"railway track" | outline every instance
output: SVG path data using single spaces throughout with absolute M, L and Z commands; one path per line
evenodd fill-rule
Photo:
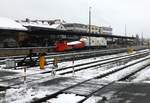
M 149 54 L 149 51 L 146 51 L 142 52 L 138 52 L 134 54 L 129 54 L 121 56 L 107 58 L 102 60 L 96 60 L 91 62 L 79 64 L 72 66 L 67 67 L 59 68 L 54 71 L 58 72 L 55 74 L 62 75 L 68 74 L 73 72 L 73 69 L 72 69 L 74 66 L 74 72 L 80 71 L 82 70 L 89 69 L 93 67 L 106 64 L 110 63 L 114 63 L 115 61 L 115 63 L 121 61 L 121 60 L 130 59 L 132 58 L 133 59 L 137 59 L 141 57 L 141 56 L 145 56 Z M 4 79 L 1 81 L 0 82 L 9 82 L 9 81 L 11 82 L 9 86 L 19 85 L 19 84 L 23 83 L 23 81 L 18 83 L 14 82 L 17 80 L 24 77 L 25 76 L 16 76 L 18 77 L 8 79 Z M 51 70 L 45 72 L 41 72 L 27 75 L 25 75 L 29 78 L 29 77 L 34 78 L 32 77 L 40 74 L 44 74 L 43 75 L 47 73 L 50 74 L 52 72 L 52 68 Z M 29 79 L 29 81 L 27 82 L 31 82 L 33 81 Z M 129 61 L 131 60 L 127 60 Z M 40 79 L 42 79 L 41 77 Z
M 145 52 L 143 53 L 139 53 L 127 55 L 115 57 L 113 57 L 101 60 L 98 60 L 91 62 L 80 64 L 68 67 L 61 68 L 56 70 L 56 72 L 57 70 L 59 75 L 63 75 L 67 74 L 72 73 L 72 68 L 74 68 L 74 72 L 81 71 L 82 70 L 89 69 L 93 67 L 105 65 L 111 63 L 111 64 L 114 63 L 122 61 L 126 59 L 131 59 L 129 60 L 128 61 L 128 62 L 136 58 L 136 59 L 142 57 L 140 56 L 145 56 L 149 54 L 149 52 Z M 68 70 L 66 71 L 64 73 L 64 70 Z
M 150 66 L 150 62 L 148 62 L 146 63 L 140 67 L 138 67 L 133 71 L 132 71 L 126 75 L 120 78 L 118 78 L 118 80 L 111 81 L 111 82 L 107 84 L 109 85 L 105 85 L 105 86 L 94 91 L 88 95 L 83 99 L 78 102 L 78 103 L 82 103 L 92 96 L 93 95 L 97 93 L 104 88 L 110 85 L 111 85 L 117 81 L 124 81 L 129 78 L 136 74 L 138 72 L 145 69 L 146 67 Z M 141 61 L 139 62 L 139 61 L 136 63 L 135 64 L 133 63 L 133 65 L 137 64 L 141 62 L 143 62 Z M 127 66 L 130 67 L 132 66 L 132 65 L 131 63 L 131 65 Z M 145 59 L 143 60 L 144 61 L 149 59 Z
M 99 75 L 83 81 L 74 85 L 72 85 L 66 88 L 60 90 L 54 93 L 55 94 L 48 95 L 43 98 L 38 99 L 30 103 L 38 103 L 36 102 L 40 103 L 45 102 L 50 99 L 54 98 L 60 94 L 65 93 L 75 93 L 75 94 L 83 96 L 84 94 L 85 98 L 79 101 L 78 103 L 82 103 L 94 94 L 107 86 L 111 85 L 116 81 L 107 81 L 107 84 L 105 81 L 105 83 L 100 85 L 97 83 L 98 85 L 93 87 L 90 86 L 90 88 L 87 88 L 91 90 L 87 90 L 90 92 L 85 91 L 87 92 L 81 93 L 83 91 L 78 91 L 80 90 L 84 89 L 82 88 L 87 89 L 83 87 L 88 84 L 94 82 L 92 81 L 97 80 L 98 83 L 99 80 L 99 83 L 101 79 L 107 76 L 117 72 L 119 71 L 127 68 L 137 64 L 143 61 L 149 60 L 150 58 L 150 56 L 149 56 L 145 58 L 143 58 L 133 63 L 128 64 L 124 66 L 120 67 L 116 69 L 111 70 L 103 73 Z M 132 74 L 137 71 L 133 71 L 135 72 L 131 72 L 131 74 L 129 75 L 127 75 L 119 79 L 118 80 L 118 81 L 123 79 L 124 78 L 131 76 L 131 75 Z M 147 65 L 150 65 L 150 61 L 149 63 L 144 65 L 143 68 Z M 93 89 L 90 89 L 91 88 Z
M 114 73 L 124 69 L 135 64 L 139 63 L 144 60 L 150 59 L 150 57 L 146 58 L 145 58 L 134 63 L 132 63 L 128 65 L 126 65 L 122 67 L 114 69 L 109 69 L 105 71 L 99 75 L 96 76 L 92 78 L 86 80 L 82 80 L 74 85 L 75 84 L 67 84 L 71 86 L 67 87 L 66 87 L 58 91 L 51 95 L 49 95 L 41 99 L 40 99 L 33 101 L 33 103 L 42 102 L 47 100 L 51 98 L 53 98 L 62 93 L 69 93 L 69 89 L 70 90 L 74 88 L 78 88 L 78 86 L 81 87 L 83 85 L 89 83 L 87 82 L 92 82 L 98 79 L 100 79 L 108 75 L 110 75 Z M 21 77 L 13 78 L 1 81 L 0 82 L 0 83 L 7 82 L 8 85 L 9 83 L 9 87 L 13 87 L 17 85 L 20 85 L 24 83 L 24 81 L 22 81 L 22 77 L 24 76 Z M 42 75 L 49 74 L 50 70 L 49 72 L 47 72 L 33 74 L 27 75 L 27 79 L 26 81 L 27 83 L 31 83 L 31 82 L 43 79 L 46 77 L 49 77 L 47 76 L 42 77 L 44 78 L 39 78 L 34 79 L 36 78 L 33 76 L 38 74 L 38 78 L 39 76 L 39 74 Z M 149 52 L 145 52 L 143 53 L 139 53 L 132 55 L 134 54 L 130 54 L 130 56 L 126 56 L 122 57 L 120 55 L 120 59 L 119 56 L 116 60 L 116 61 L 131 57 L 135 57 L 138 56 L 139 58 L 139 55 L 143 56 L 149 54 Z M 109 58 L 109 59 L 107 58 L 106 60 L 102 60 L 101 63 L 102 64 L 113 62 L 115 58 Z M 109 83 L 105 83 L 100 85 L 102 85 L 102 87 L 104 87 L 108 85 L 108 84 Z M 99 88 L 95 88 L 97 89 L 92 92 L 93 93 L 94 93 L 99 90 L 101 89 Z M 83 69 L 79 68 L 81 69 L 77 69 L 77 71 L 82 70 L 84 69 L 82 68 Z M 91 96 L 90 93 L 87 97 L 86 95 L 86 98 Z M 58 77 L 58 80 L 62 78 L 61 76 L 59 79 Z M 8 87 L 4 88 L 7 89 L 8 89 Z M 109 84 L 114 83 L 112 82 L 110 83 Z M 88 69 L 88 67 L 85 68 Z M 50 80 L 53 81 L 53 80 L 54 79 Z M 88 64 L 83 64 L 86 65 Z M 68 73 L 67 71 L 66 74 Z M 112 60 L 109 60 L 110 59 Z M 80 65 L 81 67 L 81 64 Z
M 75 51 L 61 52 L 52 52 L 46 53 L 49 55 L 47 57 L 51 56 L 51 55 L 55 57 L 58 56 L 66 56 L 73 55 L 82 54 L 83 52 L 83 54 L 87 53 L 88 54 L 89 53 L 90 55 L 89 50 L 84 50 L 81 51 Z M 94 50 L 90 50 L 91 51 L 93 52 L 91 53 L 97 53 L 101 52 L 102 55 L 102 53 L 105 54 L 104 52 L 108 52 L 109 50 L 113 51 L 117 50 L 116 51 L 122 50 L 124 52 L 128 51 L 127 50 L 127 48 L 118 48 L 120 49 L 116 48 L 118 49 L 112 49 L 98 50 L 100 49 L 96 50 L 98 49 Z M 9 51 L 9 49 L 12 50 L 16 51 L 16 50 L 20 51 L 18 50 L 27 50 L 34 49 L 38 49 L 38 47 L 36 48 L 0 48 L 1 51 L 4 51 L 4 55 L 6 51 Z M 140 50 L 148 48 L 146 47 L 134 47 L 133 46 L 134 50 Z M 20 56 L 11 56 L 12 58 L 17 59 L 18 58 L 22 58 L 26 55 L 18 55 Z M 0 57 L 0 60 L 3 60 L 8 58 L 8 56 L 10 57 L 9 55 L 6 55 L 7 56 Z M 37 52 L 39 51 L 36 52 L 36 50 L 33 50 L 34 53 L 39 53 Z M 46 49 L 43 47 L 41 47 L 41 49 Z M 26 54 L 27 56 L 29 53 L 29 52 Z M 40 50 L 40 47 L 39 48 Z
M 48 54 L 58 54 L 54 52 L 53 51 L 54 46 L 50 46 L 52 47 L 29 47 L 15 48 L 0 48 L 0 60 L 6 57 L 6 56 L 10 56 L 15 58 L 16 57 L 18 56 L 23 57 L 24 55 L 28 55 L 31 49 L 32 49 L 34 53 L 40 53 L 44 52 Z M 88 51 L 90 50 L 81 50 L 77 51 L 67 51 L 68 54 L 68 52 L 71 53 Z M 134 46 L 133 48 L 136 50 L 141 48 L 145 49 L 143 48 L 148 48 L 144 46 L 142 47 L 138 47 Z M 98 49 L 94 49 L 97 51 L 98 51 Z M 65 52 L 61 52 L 62 54 Z
M 115 49 L 105 50 L 89 51 L 84 52 L 86 51 L 84 51 L 76 53 L 75 52 L 69 53 L 65 54 L 67 53 L 61 53 L 57 54 L 55 53 L 51 53 L 46 56 L 45 56 L 47 60 L 47 62 L 50 62 L 47 64 L 51 64 L 53 63 L 53 59 L 56 57 L 59 58 L 59 62 L 73 60 L 73 59 L 76 60 L 86 59 L 87 58 L 100 56 L 105 55 L 115 54 L 120 53 L 127 52 L 127 48 L 122 48 L 120 49 Z M 24 56 L 16 56 L 12 57 L 15 62 L 17 63 L 24 59 Z M 0 64 L 4 64 L 7 59 L 6 58 L 8 57 L 2 57 L 4 58 L 0 58 Z M 33 57 L 33 60 L 38 61 L 38 57 Z M 138 47 L 140 48 L 135 48 L 135 50 L 140 50 L 144 48 L 142 47 L 143 48 Z M 29 60 L 29 58 L 26 59 Z M 38 63 L 37 64 L 38 66 Z
M 29 54 L 29 52 L 31 49 L 36 52 L 51 52 L 53 50 L 54 46 L 50 46 L 52 47 L 29 47 L 15 48 L 0 48 L 0 57 L 11 56 L 16 56 L 25 55 Z
M 56 57 L 60 59 L 59 62 L 64 61 L 70 60 L 75 57 L 77 57 L 74 59 L 78 60 L 76 59 L 83 59 L 88 58 L 94 56 L 102 55 L 113 54 L 127 51 L 126 48 L 122 48 L 121 50 L 117 49 L 105 50 L 89 51 L 83 52 L 84 51 L 76 53 L 75 52 L 67 53 L 49 53 L 46 57 L 45 55 L 46 59 L 47 59 L 49 60 L 47 61 L 52 63 L 54 57 Z M 17 63 L 24 59 L 25 56 L 14 56 L 10 58 L 14 58 L 12 59 L 16 61 L 16 63 Z M 0 60 L 0 64 L 4 64 L 6 60 L 5 59 L 9 58 L 7 57 L 1 57 Z M 38 57 L 33 57 L 34 60 L 38 59 Z M 29 60 L 29 58 L 26 59 Z
M 150 66 L 150 64 L 145 64 L 144 66 L 143 64 L 141 68 L 140 66 L 140 69 L 135 70 L 135 71 L 130 74 L 129 74 L 125 77 L 119 80 L 120 81 L 125 81 L 132 82 L 133 78 L 134 74 L 135 75 L 139 72 L 140 72 L 146 68 Z

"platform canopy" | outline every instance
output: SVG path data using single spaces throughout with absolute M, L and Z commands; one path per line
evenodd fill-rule
M 25 31 L 28 29 L 15 21 L 7 18 L 1 17 L 0 18 L 0 29 L 5 30 L 21 30 Z

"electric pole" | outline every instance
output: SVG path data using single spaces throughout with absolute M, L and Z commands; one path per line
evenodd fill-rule
M 91 40 L 90 36 L 91 30 L 91 8 L 93 7 L 89 7 L 89 48 L 91 45 Z
M 127 36 L 126 24 L 125 25 L 125 36 Z

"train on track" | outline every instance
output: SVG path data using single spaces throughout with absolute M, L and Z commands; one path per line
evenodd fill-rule
M 57 41 L 55 44 L 55 46 L 54 51 L 61 52 L 71 50 L 83 49 L 90 48 L 106 48 L 107 46 L 107 40 L 105 38 L 101 37 L 82 37 L 79 41 L 75 41 L 71 42 L 63 41 L 64 40 L 60 41 Z

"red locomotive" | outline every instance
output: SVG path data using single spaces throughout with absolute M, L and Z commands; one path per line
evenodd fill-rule
M 85 46 L 84 42 L 80 41 L 66 42 L 68 41 L 57 41 L 55 44 L 55 51 L 59 52 L 68 51 L 66 50 L 80 49 L 85 47 Z

